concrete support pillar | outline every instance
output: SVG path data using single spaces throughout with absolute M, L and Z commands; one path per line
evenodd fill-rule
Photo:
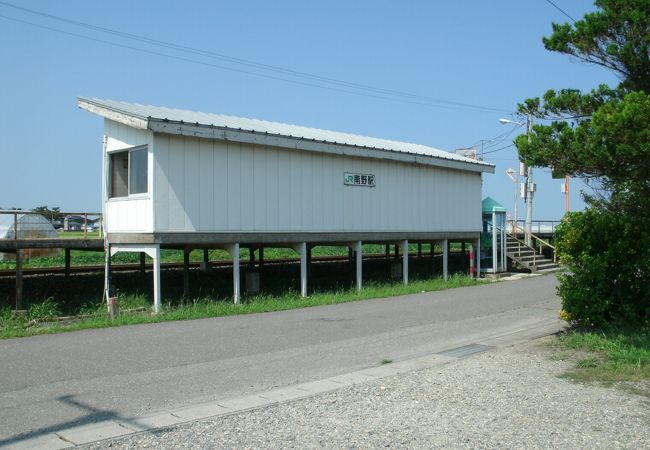
M 501 271 L 506 273 L 507 269 L 507 265 L 506 248 L 507 244 L 506 239 L 506 234 L 505 230 L 500 230 L 501 252 Z
M 307 265 L 306 263 L 307 269 L 307 279 L 310 280 L 312 279 L 312 250 L 313 248 L 309 245 L 307 245 L 306 249 L 307 255 L 306 253 L 307 259 Z
M 435 244 L 433 241 L 430 245 L 430 255 L 432 259 L 434 258 L 435 254 Z
M 258 253 L 259 256 L 258 261 L 260 271 L 264 264 L 264 248 L 262 247 L 260 247 Z
M 15 304 L 15 309 L 18 311 L 23 309 L 23 280 L 22 257 L 22 249 L 16 247 L 16 281 Z
M 417 245 L 417 254 L 418 258 L 421 258 L 422 256 L 422 245 L 423 244 L 419 243 Z
M 361 290 L 363 286 L 362 269 L 362 241 L 356 241 L 350 246 L 353 248 L 356 255 L 356 262 L 355 260 L 356 268 L 356 273 L 355 282 L 357 291 Z
M 449 248 L 449 244 L 447 239 L 444 240 L 440 242 L 443 250 L 443 259 L 442 264 L 443 278 L 446 282 L 448 279 L 448 262 Z
M 400 242 L 400 246 L 402 251 L 402 276 L 404 284 L 408 284 L 408 258 L 409 254 L 408 249 L 408 240 L 404 240 Z M 396 250 L 398 247 L 396 245 Z
M 225 248 L 230 255 L 233 261 L 233 301 L 235 304 L 239 304 L 241 295 L 240 290 L 240 246 L 238 242 L 234 244 L 226 245 Z
M 65 248 L 67 249 L 64 249 L 64 267 L 65 265 L 64 273 L 66 278 L 70 276 L 71 258 L 71 252 L 69 248 Z
M 493 233 L 492 240 L 492 270 L 495 275 L 499 271 L 498 256 L 497 250 L 499 246 L 498 231 L 496 224 L 497 224 L 496 219 L 496 213 L 497 212 L 493 211 L 492 218 L 492 235 Z
M 209 265 L 209 249 L 205 248 L 207 249 L 203 249 L 203 259 L 201 265 L 201 271 L 206 272 L 208 272 L 210 268 Z
M 480 263 L 481 259 L 480 250 L 480 238 L 475 240 L 475 248 L 476 248 L 475 252 L 476 264 L 476 278 L 480 278 L 481 276 L 481 270 Z
M 307 254 L 307 246 L 306 241 L 298 244 L 293 245 L 292 247 L 300 256 L 300 262 L 301 284 L 301 297 L 308 297 L 308 285 Z
M 255 250 L 253 247 L 249 247 L 249 265 L 252 269 L 255 265 Z
M 188 248 L 183 249 L 183 297 L 185 298 L 189 297 L 189 275 L 190 253 L 192 251 Z
M 390 260 L 390 245 L 388 244 L 386 244 L 385 249 L 385 257 L 387 261 Z
M 160 267 L 161 261 L 160 252 L 160 248 L 158 245 L 154 247 L 153 252 L 154 256 L 152 256 L 153 260 L 153 270 L 154 304 L 154 312 L 158 313 L 161 309 L 161 272 Z
M 140 252 L 139 255 L 140 272 L 140 276 L 143 277 L 145 276 L 146 266 L 145 267 L 146 259 L 146 253 L 144 252 Z

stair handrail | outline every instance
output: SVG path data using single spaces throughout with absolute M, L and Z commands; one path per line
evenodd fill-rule
M 546 241 L 537 236 L 531 232 L 530 235 L 531 237 L 540 242 L 540 252 L 541 254 L 544 245 L 550 247 L 553 251 L 553 262 L 556 263 L 557 261 L 556 250 L 555 246 L 552 245 Z M 521 241 L 517 238 L 517 234 L 520 229 L 519 225 L 514 223 L 514 232 L 510 233 L 506 230 L 506 233 L 509 235 L 519 243 L 518 249 L 520 254 L 521 243 L 525 243 L 524 244 L 527 248 L 528 246 L 526 243 Z M 534 250 L 534 266 L 535 264 L 535 257 L 536 253 Z M 531 249 L 535 250 L 534 247 Z
M 522 241 L 517 238 L 515 233 L 508 233 L 506 230 L 506 234 L 508 235 L 517 242 L 517 253 L 520 257 L 521 255 L 521 249 L 522 245 L 526 248 L 533 250 L 533 268 L 537 269 L 536 268 L 536 252 L 534 248 L 531 249 L 526 243 Z M 498 229 L 497 230 L 501 231 L 502 230 L 498 227 L 494 227 Z
M 516 241 L 517 241 L 517 253 L 521 254 L 521 244 L 533 250 L 533 267 L 537 268 L 537 251 L 535 251 L 535 247 L 530 247 L 524 242 L 519 240 L 517 236 L 517 231 L 521 229 L 515 225 L 515 232 L 510 234 L 506 228 L 506 234 Z M 554 246 L 550 244 L 543 239 L 533 233 L 529 233 L 531 237 L 536 240 L 540 242 L 539 250 L 541 254 L 545 245 L 553 249 L 553 262 L 556 263 L 557 261 L 557 253 Z M 501 231 L 501 228 L 495 227 L 496 229 Z
M 548 246 L 549 247 L 553 250 L 553 262 L 556 263 L 556 251 L 555 246 L 552 245 L 546 241 L 545 241 L 531 232 L 530 234 L 532 238 L 533 238 L 540 242 L 540 253 L 542 252 L 543 246 L 544 245 Z

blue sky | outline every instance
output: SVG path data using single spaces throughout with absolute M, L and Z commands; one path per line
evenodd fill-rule
M 449 103 L 436 102 L 425 105 L 374 98 L 366 89 L 358 95 L 285 81 L 289 76 L 166 48 L 162 48 L 79 27 L 0 4 L 0 121 L 0 150 L 3 183 L 0 192 L 0 206 L 30 208 L 45 204 L 68 210 L 101 210 L 101 118 L 76 108 L 76 96 L 80 95 L 264 119 L 424 144 L 450 151 L 494 138 L 512 128 L 497 121 L 515 111 L 517 103 L 529 97 L 542 95 L 549 88 L 591 89 L 601 83 L 617 84 L 611 73 L 544 50 L 541 37 L 550 33 L 551 23 L 570 20 L 545 0 L 463 1 L 321 1 L 151 2 L 70 0 L 66 1 L 6 0 L 19 6 L 64 18 L 233 57 L 330 78 L 490 109 L 449 107 Z M 512 210 L 514 187 L 504 170 L 517 165 L 515 148 L 511 147 L 486 155 L 486 161 L 496 164 L 496 174 L 484 176 L 483 196 L 490 195 Z M 537 169 L 534 219 L 559 219 L 565 211 L 559 180 L 552 180 L 548 171 Z M 577 19 L 594 8 L 590 1 L 554 0 L 565 12 Z M 577 180 L 572 185 L 572 210 L 584 207 L 577 192 L 582 186 Z M 518 127 L 504 142 L 488 144 L 491 151 L 507 146 L 522 129 Z M 94 41 L 29 25 L 6 17 L 89 37 Z M 241 73 L 242 69 L 285 79 L 281 80 Z M 127 46 L 168 55 L 161 56 L 122 47 Z M 302 78 L 292 78 L 301 83 L 310 82 Z M 199 64 L 177 59 L 195 59 Z

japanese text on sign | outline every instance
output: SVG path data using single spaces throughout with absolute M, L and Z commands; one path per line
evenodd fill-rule
M 349 173 L 345 172 L 344 175 L 344 185 L 360 186 L 375 187 L 375 175 L 369 174 L 363 174 Z

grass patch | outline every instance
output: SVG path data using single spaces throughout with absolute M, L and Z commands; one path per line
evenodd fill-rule
M 486 282 L 458 275 L 450 277 L 446 282 L 441 278 L 418 280 L 406 285 L 400 283 L 390 284 L 377 284 L 369 283 L 361 292 L 351 289 L 332 292 L 318 292 L 307 298 L 300 297 L 298 293 L 290 292 L 279 296 L 263 295 L 246 298 L 237 306 L 227 299 L 216 299 L 208 297 L 196 298 L 179 305 L 163 302 L 163 310 L 157 314 L 150 313 L 150 303 L 144 295 L 130 295 L 120 298 L 120 317 L 114 321 L 110 321 L 107 316 L 105 306 L 101 304 L 84 304 L 80 312 L 85 316 L 78 319 L 60 322 L 51 320 L 50 314 L 57 309 L 57 305 L 50 300 L 45 307 L 30 309 L 29 314 L 25 317 L 14 314 L 9 308 L 0 309 L 0 338 L 20 337 L 85 329 L 180 320 L 190 320 L 204 318 L 287 310 L 291 309 L 342 303 L 377 298 L 387 297 L 476 285 Z M 142 311 L 143 306 L 147 311 Z
M 597 381 L 608 383 L 623 381 L 633 381 L 650 380 L 650 329 L 610 329 L 608 330 L 573 330 L 559 337 L 558 344 L 561 351 L 569 353 L 576 362 L 576 367 L 564 375 L 574 381 L 587 382 Z

